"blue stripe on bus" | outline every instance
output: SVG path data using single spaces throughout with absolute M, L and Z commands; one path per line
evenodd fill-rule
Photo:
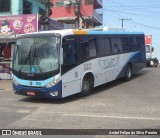
M 132 62 L 133 61 L 131 60 L 136 61 L 132 59 L 135 57 L 135 55 L 139 54 L 140 52 L 141 51 L 135 52 L 131 54 L 128 58 L 128 59 L 122 68 L 116 79 L 120 78 L 124 76 L 125 76 L 126 72 L 126 68 L 129 62 L 133 63 L 132 64 L 137 64 Z M 138 56 L 136 56 L 136 57 L 137 57 Z M 133 67 L 134 67 L 134 66 L 133 65 Z M 133 72 L 134 72 L 134 71 L 133 70 Z
M 20 79 L 14 75 L 13 74 L 13 78 L 21 85 L 28 86 L 38 87 L 42 87 L 46 85 L 52 81 L 55 80 L 55 77 L 52 77 L 48 79 L 42 81 L 38 81 L 24 80 Z
M 112 31 L 87 31 L 89 35 L 90 34 L 97 34 L 95 35 L 100 34 L 107 34 L 111 35 L 112 34 L 117 34 L 115 35 L 119 34 L 123 35 L 124 34 L 128 34 L 129 35 L 130 34 L 135 35 L 133 34 L 137 34 L 141 35 L 139 34 L 144 35 L 144 33 L 142 32 L 132 32 L 118 31 L 120 32 Z
M 132 58 L 139 53 L 141 52 L 139 51 L 132 53 L 128 59 L 128 61 L 125 63 L 128 64 L 129 62 L 130 61 L 131 61 Z

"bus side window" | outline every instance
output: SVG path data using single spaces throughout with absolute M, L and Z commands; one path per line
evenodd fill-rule
M 74 41 L 73 40 L 69 40 L 63 39 L 63 47 L 64 51 L 63 49 L 64 53 L 63 51 L 64 61 L 64 65 L 72 65 L 77 63 L 77 54 Z
M 89 57 L 89 46 L 88 41 L 81 41 L 80 44 L 80 53 L 81 59 L 85 59 Z
M 123 48 L 123 52 L 126 53 L 133 51 L 132 50 L 132 37 L 124 37 L 122 38 Z
M 112 50 L 113 54 L 118 54 L 122 53 L 122 43 L 121 38 L 111 38 L 112 46 Z
M 89 38 L 82 38 L 80 41 L 80 47 L 79 45 L 80 49 L 80 56 L 82 60 L 86 60 L 87 58 L 94 57 L 97 55 L 96 52 L 96 40 L 93 38 L 87 39 Z
M 95 57 L 96 55 L 96 40 L 94 39 L 89 39 L 89 56 L 91 57 Z
M 97 40 L 97 55 L 100 56 L 106 56 L 107 54 L 107 56 L 111 54 L 110 43 L 110 42 L 109 38 L 105 37 L 107 38 L 101 37 L 103 38 L 99 38 L 95 39 Z
M 142 42 L 144 41 L 140 41 L 144 39 L 142 36 L 142 38 L 140 37 L 136 37 L 137 45 L 137 50 L 139 50 L 143 49 L 142 46 L 143 48 L 142 44 L 143 46 Z

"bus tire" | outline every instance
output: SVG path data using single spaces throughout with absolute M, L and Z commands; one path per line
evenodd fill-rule
M 126 73 L 125 80 L 127 81 L 131 80 L 133 75 L 132 70 L 132 66 L 129 64 L 128 64 L 126 69 Z
M 81 96 L 86 96 L 90 94 L 93 88 L 93 78 L 88 75 L 87 75 L 83 78 L 82 85 L 82 89 L 80 93 L 78 94 Z

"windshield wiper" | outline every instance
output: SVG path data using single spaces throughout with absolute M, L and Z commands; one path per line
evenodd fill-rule
M 39 65 L 39 64 L 36 53 L 37 48 L 35 43 L 34 48 L 35 46 L 34 50 L 33 59 L 33 64 L 34 66 L 35 57 L 37 60 L 37 64 L 36 64 L 41 74 L 43 72 L 40 66 Z
M 29 61 L 30 66 L 31 64 L 30 60 L 31 54 L 31 48 L 32 48 L 31 46 L 29 54 L 27 56 L 24 61 L 24 63 L 27 63 Z M 20 74 L 25 64 L 22 64 L 20 67 L 19 72 Z
M 21 65 L 20 70 L 19 68 L 19 73 L 21 73 L 21 71 L 24 65 Z
M 30 48 L 29 54 L 27 55 L 25 59 L 24 64 L 20 66 L 19 72 L 20 74 L 24 66 L 25 65 L 29 64 L 30 65 L 30 72 L 32 72 L 31 69 L 32 67 L 31 66 L 34 65 L 35 61 L 36 58 L 37 60 L 36 49 L 36 45 L 34 45 L 33 44 Z M 35 65 L 37 65 L 38 68 L 41 74 L 43 72 L 40 66 L 39 65 L 38 61 Z M 34 50 L 34 52 L 32 54 L 32 50 Z M 33 45 L 34 47 L 34 49 L 33 49 Z

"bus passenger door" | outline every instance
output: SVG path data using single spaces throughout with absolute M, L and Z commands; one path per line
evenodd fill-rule
M 62 44 L 63 48 L 63 57 L 62 74 L 62 97 L 65 97 L 73 94 L 76 93 L 80 92 L 81 88 L 80 90 L 80 84 L 81 82 L 79 78 L 77 63 L 77 53 L 76 46 L 73 36 L 72 38 L 68 37 L 67 38 L 63 38 Z

